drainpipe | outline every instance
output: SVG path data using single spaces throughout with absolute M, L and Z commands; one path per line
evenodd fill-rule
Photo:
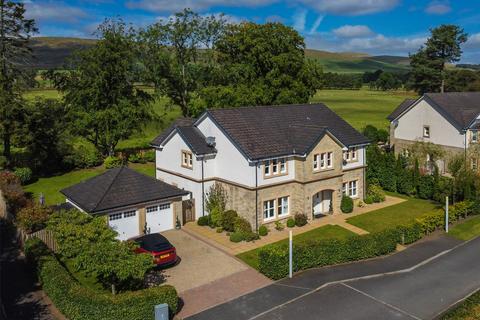
M 363 172 L 363 200 L 365 200 L 366 194 L 366 168 L 367 164 L 366 151 L 366 145 L 363 149 L 363 159 L 364 163 Z
M 205 216 L 205 200 L 204 183 L 204 157 L 202 157 L 201 160 L 202 165 L 201 165 L 202 183 L 202 216 Z
M 255 164 L 255 209 L 256 213 L 255 226 L 256 231 L 258 232 L 258 160 Z

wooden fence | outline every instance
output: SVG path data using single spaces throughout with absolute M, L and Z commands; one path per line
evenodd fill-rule
M 58 247 L 53 234 L 52 232 L 46 229 L 43 229 L 36 232 L 29 234 L 25 233 L 24 231 L 20 231 L 23 244 L 24 244 L 26 240 L 33 238 L 38 238 L 44 242 L 48 248 L 54 252 L 57 252 Z

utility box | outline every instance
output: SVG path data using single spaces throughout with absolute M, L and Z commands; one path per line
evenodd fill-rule
M 155 309 L 155 320 L 169 320 L 169 313 L 168 304 L 164 303 L 162 304 L 156 305 L 154 311 Z

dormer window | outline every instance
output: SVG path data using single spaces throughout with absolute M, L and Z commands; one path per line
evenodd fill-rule
M 267 177 L 271 177 L 276 176 L 283 175 L 287 174 L 287 163 L 285 158 L 282 158 L 278 159 L 266 160 L 264 163 L 264 176 Z
M 181 166 L 190 169 L 194 168 L 193 167 L 193 157 L 191 152 L 189 151 L 183 150 L 182 152 L 182 156 Z
M 430 127 L 428 126 L 424 126 L 423 129 L 423 137 L 428 138 L 430 138 Z
M 349 162 L 358 160 L 357 159 L 357 151 L 356 147 L 352 147 L 345 151 L 343 153 L 343 157 L 344 161 Z

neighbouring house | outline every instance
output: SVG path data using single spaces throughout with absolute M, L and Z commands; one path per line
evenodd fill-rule
M 390 122 L 390 144 L 397 154 L 402 153 L 408 155 L 409 149 L 416 141 L 431 142 L 443 148 L 445 155 L 442 159 L 434 159 L 441 173 L 448 173 L 448 162 L 452 155 L 462 153 L 466 155 L 469 147 L 477 145 L 479 138 L 478 131 L 480 127 L 480 92 L 452 92 L 448 93 L 426 93 L 418 99 L 408 99 L 401 103 L 387 118 Z M 470 164 L 475 170 L 478 166 L 478 158 L 470 157 Z
M 156 149 L 156 178 L 191 192 L 195 209 L 191 217 L 184 217 L 184 221 L 194 220 L 206 214 L 205 201 L 209 189 L 215 182 L 223 185 L 228 194 L 227 208 L 235 210 L 250 222 L 254 228 L 302 213 L 311 218 L 331 213 L 339 213 L 342 193 L 358 200 L 363 199 L 365 192 L 365 148 L 370 141 L 323 104 L 263 106 L 206 110 L 198 119 L 180 118 L 151 143 Z
M 62 190 L 60 192 L 65 195 L 67 204 L 91 215 L 107 215 L 108 225 L 119 233 L 117 239 L 124 240 L 146 233 L 160 232 L 174 228 L 177 217 L 181 218 L 182 204 L 182 199 L 189 196 L 189 192 L 178 188 L 137 172 L 127 167 L 121 167 L 108 170 L 104 173 Z

